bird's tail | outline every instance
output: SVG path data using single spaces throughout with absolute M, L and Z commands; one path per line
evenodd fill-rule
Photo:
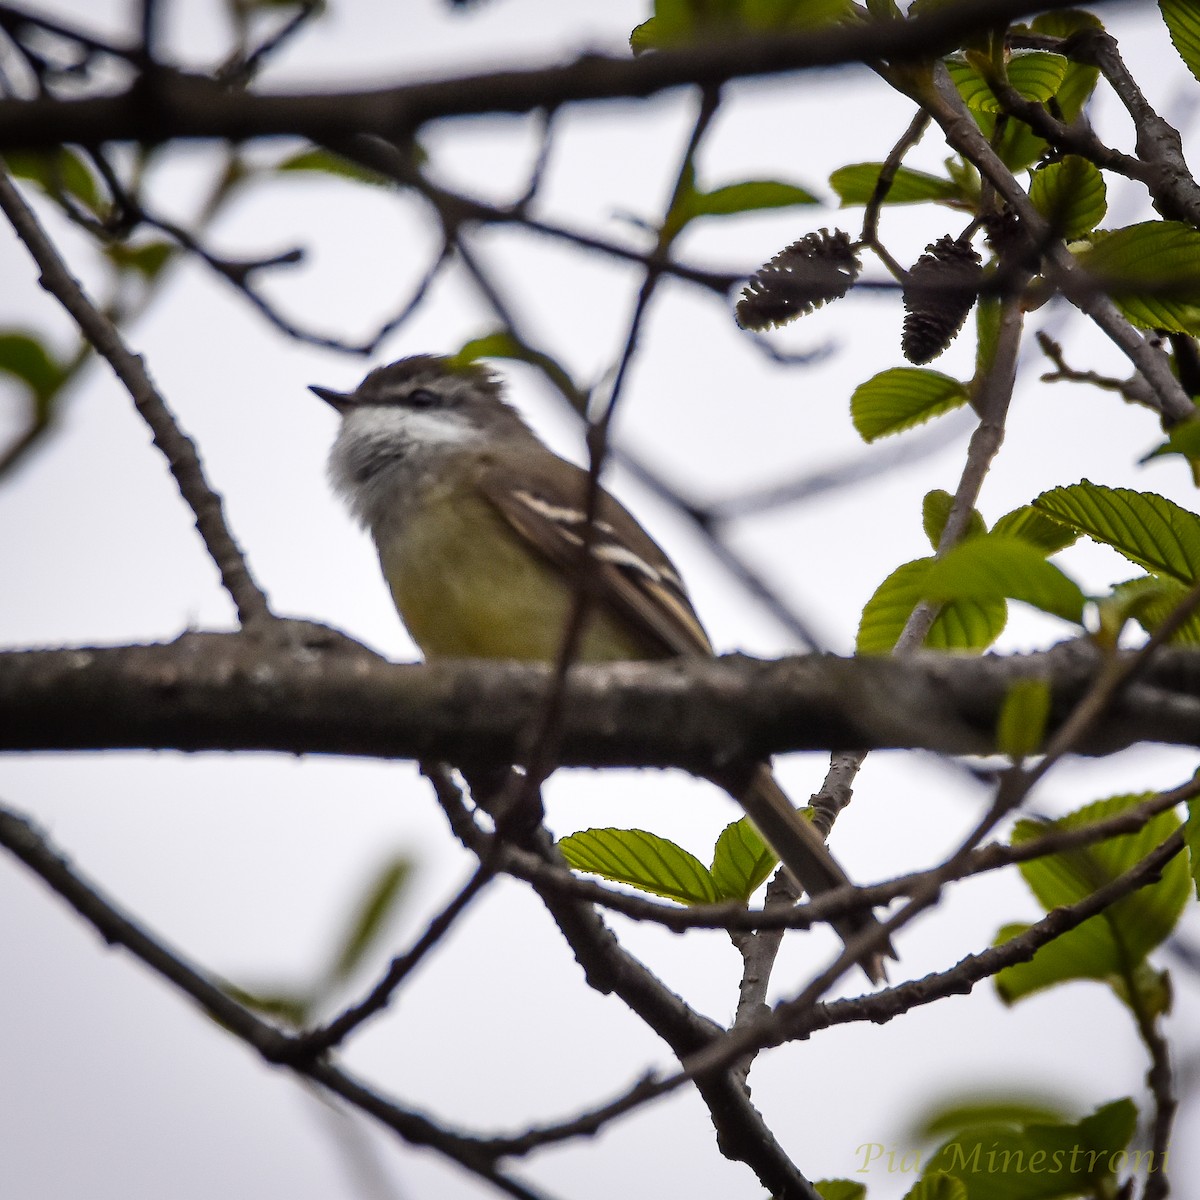
M 851 883 L 849 877 L 833 857 L 813 824 L 800 814 L 777 783 L 769 767 L 764 765 L 755 770 L 748 783 L 736 791 L 738 801 L 761 835 L 807 894 L 811 897 Z M 870 929 L 879 929 L 879 923 L 871 911 L 865 910 L 832 918 L 831 924 L 846 944 Z M 887 938 L 881 935 L 879 941 L 858 960 L 873 984 L 886 981 L 885 959 L 897 957 Z

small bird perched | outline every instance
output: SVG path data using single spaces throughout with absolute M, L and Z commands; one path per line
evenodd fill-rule
M 579 642 L 577 660 L 591 662 L 713 655 L 709 640 L 669 559 L 624 507 L 600 488 L 588 534 L 588 474 L 549 451 L 502 396 L 500 379 L 479 363 L 460 365 L 444 357 L 419 355 L 375 369 L 349 394 L 312 386 L 343 418 L 329 461 L 330 480 L 374 540 L 398 612 L 424 656 L 556 661 L 572 609 L 582 546 L 587 545 L 593 561 L 592 606 Z M 812 825 L 792 805 L 764 764 L 733 795 L 795 879 L 812 896 L 850 882 Z M 879 925 L 873 914 L 865 912 L 833 919 L 844 941 Z M 859 961 L 873 983 L 884 979 L 883 958 L 892 951 L 884 937 Z

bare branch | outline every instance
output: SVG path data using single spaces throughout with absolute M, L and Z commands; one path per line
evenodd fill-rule
M 0 166 L 0 206 L 40 269 L 40 284 L 61 303 L 79 327 L 82 334 L 109 363 L 152 432 L 154 443 L 164 455 L 182 496 L 195 515 L 196 526 L 244 625 L 273 618 L 267 599 L 255 579 L 225 519 L 221 498 L 209 484 L 192 441 L 186 436 L 153 383 L 140 357 L 128 349 L 116 328 L 88 298 L 5 171 Z
M 203 77 L 160 69 L 138 86 L 118 95 L 66 100 L 0 101 L 0 148 L 31 148 L 68 143 L 94 145 L 107 141 L 159 142 L 181 138 L 222 138 L 236 140 L 280 136 L 302 136 L 317 141 L 345 138 L 348 131 L 371 133 L 398 142 L 406 141 L 426 123 L 443 117 L 528 112 L 578 101 L 650 96 L 683 85 L 718 86 L 734 78 L 772 75 L 881 59 L 893 63 L 927 59 L 957 46 L 965 34 L 1049 9 L 1069 7 L 1071 0 L 962 0 L 914 18 L 720 40 L 644 55 L 635 59 L 586 54 L 570 64 L 539 69 L 503 71 L 356 93 L 287 95 L 232 92 Z M 45 28 L 47 22 L 26 17 Z
M 306 1059 L 296 1053 L 297 1040 L 267 1022 L 230 997 L 223 988 L 180 955 L 121 912 L 117 906 L 74 870 L 65 857 L 22 816 L 0 807 L 0 844 L 26 865 L 94 927 L 109 945 L 122 945 L 148 967 L 194 1001 L 228 1031 L 254 1049 L 270 1064 L 287 1064 L 293 1071 L 318 1083 L 400 1135 L 406 1142 L 435 1150 L 518 1200 L 541 1200 L 541 1195 L 496 1169 L 494 1156 L 474 1140 L 444 1129 L 426 1117 L 387 1100 L 339 1068 L 322 1059 Z
M 166 645 L 0 652 L 0 751 L 109 749 L 268 750 L 491 764 L 519 761 L 526 731 L 545 696 L 551 675 L 539 664 L 440 661 L 433 664 L 392 665 L 361 648 L 335 649 L 332 636 L 289 624 L 282 640 L 194 632 Z M 1017 678 L 1045 678 L 1053 692 L 1052 728 L 1066 717 L 1108 663 L 1126 664 L 1136 656 L 1126 652 L 1107 660 L 1087 642 L 1071 642 L 1037 655 L 970 658 L 922 652 L 901 658 L 844 659 L 821 654 L 764 662 L 741 657 L 577 666 L 569 674 L 557 760 L 563 765 L 679 766 L 704 774 L 795 750 L 904 747 L 954 754 L 992 754 L 997 716 L 1007 690 Z M 1200 653 L 1167 647 L 1122 691 L 1103 718 L 1072 747 L 1076 753 L 1108 753 L 1140 741 L 1200 746 Z

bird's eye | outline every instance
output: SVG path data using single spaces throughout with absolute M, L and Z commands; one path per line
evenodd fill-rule
M 407 399 L 408 405 L 416 409 L 428 409 L 438 406 L 441 402 L 441 397 L 431 389 L 419 388 L 410 393 Z

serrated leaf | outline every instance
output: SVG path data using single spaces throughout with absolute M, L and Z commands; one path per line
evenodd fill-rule
M 1052 701 L 1051 687 L 1046 679 L 1022 679 L 1014 682 L 1006 691 L 997 721 L 996 740 L 997 750 L 1018 762 L 1025 757 L 1038 753 L 1043 744 Z
M 669 840 L 643 830 L 605 828 L 580 831 L 560 840 L 558 847 L 571 867 L 688 905 L 716 902 L 720 897 L 711 873 L 695 856 Z
M 1030 199 L 1057 235 L 1068 240 L 1074 240 L 1093 230 L 1105 216 L 1107 210 L 1106 187 L 1102 174 L 1094 164 L 1080 156 L 1071 155 L 1034 172 L 1029 191 Z
M 964 193 L 960 185 L 953 180 L 905 167 L 899 167 L 883 202 L 890 204 L 907 204 L 925 202 L 954 202 L 961 207 L 975 198 Z M 829 183 L 839 198 L 842 207 L 866 205 L 873 196 L 883 164 L 877 161 L 846 165 L 834 171 L 829 178 Z
M 1116 1168 L 1125 1166 L 1128 1157 L 1120 1153 L 1133 1136 L 1138 1111 L 1129 1100 L 1110 1103 L 1078 1123 L 1033 1123 L 1016 1128 L 1006 1124 L 974 1126 L 958 1133 L 924 1160 L 925 1173 L 945 1172 L 962 1181 L 971 1200 L 1065 1200 L 1069 1197 L 1115 1194 Z
M 744 903 L 770 875 L 778 861 L 777 857 L 765 843 L 748 818 L 743 818 L 728 825 L 722 832 L 716 844 L 711 873 L 719 898 L 740 900 Z
M 1144 569 L 1189 584 L 1195 582 L 1200 572 L 1200 518 L 1161 496 L 1151 493 L 1109 488 L 1084 480 L 1077 484 L 1053 489 L 1036 498 L 1032 505 L 1039 511 L 1114 549 Z
M 925 583 L 933 558 L 923 558 L 900 566 L 882 583 L 864 607 L 856 639 L 856 652 L 862 654 L 884 654 L 892 651 L 912 611 L 925 594 Z M 1007 606 L 1005 600 L 992 598 L 984 601 L 960 601 L 943 605 L 925 640 L 926 647 L 947 650 L 981 650 L 990 645 L 1003 630 L 1007 619 Z
M 1021 121 L 984 112 L 975 112 L 974 116 L 984 136 L 993 146 L 998 157 L 1014 173 L 1026 169 L 1044 157 L 1048 149 L 1048 143 L 1033 132 L 1031 128 Z
M 1090 246 L 1075 255 L 1081 266 L 1096 277 L 1128 320 L 1135 326 L 1190 334 L 1200 332 L 1200 233 L 1183 223 L 1171 221 L 1148 221 L 1124 228 L 1096 233 Z
M 1055 95 L 1066 75 L 1068 60 L 1063 56 L 1042 51 L 1014 52 L 1007 65 L 1007 82 L 1025 99 L 1042 104 Z M 1003 105 L 993 92 L 987 81 L 971 62 L 961 58 L 952 58 L 945 61 L 948 71 L 963 100 L 973 112 L 997 115 L 1004 112 Z
M 378 186 L 394 186 L 394 181 L 387 176 L 322 148 L 313 147 L 293 154 L 278 164 L 275 169 L 279 173 L 306 172 L 323 174 Z
M 948 1174 L 939 1171 L 924 1175 L 905 1195 L 903 1200 L 968 1200 L 966 1185 L 960 1180 Z
M 936 489 L 926 493 L 923 499 L 922 510 L 923 529 L 933 549 L 937 550 L 954 502 L 954 497 L 948 492 L 942 489 Z M 963 537 L 973 537 L 987 532 L 987 527 L 983 517 L 972 507 L 968 520 L 968 525 Z
M 36 336 L 17 331 L 0 332 L 0 372 L 20 380 L 28 386 L 36 399 L 43 404 L 51 398 L 65 380 L 65 368 Z
M 1006 602 L 1000 598 L 953 601 L 942 605 L 923 644 L 930 649 L 950 651 L 981 651 L 991 645 L 1003 630 L 1007 622 L 1008 611 Z
M 1187 67 L 1196 78 L 1200 80 L 1200 11 L 1193 0 L 1159 0 L 1159 7 L 1174 46 Z
M 961 407 L 968 399 L 968 391 L 964 384 L 939 372 L 925 368 L 897 367 L 881 372 L 858 386 L 851 397 L 851 415 L 854 426 L 864 441 L 870 443 L 879 438 L 911 428 L 937 416 Z
M 331 980 L 342 981 L 350 976 L 386 932 L 387 924 L 401 899 L 414 865 L 409 858 L 398 854 L 382 865 L 361 898 L 331 964 L 328 975 Z
M 1071 122 L 1080 116 L 1098 81 L 1099 71 L 1097 67 L 1070 60 L 1063 81 L 1054 97 L 1065 121 Z M 1077 8 L 1040 14 L 1031 23 L 1031 30 L 1036 33 L 1065 39 L 1079 32 L 1103 28 L 1103 23 L 1093 14 Z
M 1048 556 L 1067 548 L 1078 540 L 1080 533 L 1040 512 L 1031 505 L 1025 505 L 1006 514 L 997 521 L 992 532 L 998 536 L 1018 538 L 1038 548 Z
M 36 184 L 48 195 L 55 196 L 60 192 L 66 192 L 91 212 L 100 214 L 103 203 L 97 182 L 90 167 L 78 153 L 66 146 L 49 151 L 5 151 L 5 162 L 13 176 L 26 179 Z
M 1003 969 L 995 979 L 998 994 L 1009 1004 L 1050 985 L 1076 979 L 1132 981 L 1134 968 L 1172 932 L 1186 904 L 1190 887 L 1187 863 L 1179 855 L 1164 867 L 1159 878 L 1039 949 L 1032 961 Z M 1137 864 L 1180 826 L 1179 818 L 1170 811 L 1156 815 L 1138 832 L 1019 864 L 1022 876 L 1044 910 L 1077 903 Z M 1150 793 L 1118 796 L 1093 803 L 1052 823 L 1024 819 L 1015 825 L 1011 844 L 1022 845 L 1056 829 L 1077 829 L 1126 811 L 1149 798 Z M 1006 941 L 1015 927 L 1007 927 L 1002 933 Z
M 923 583 L 924 598 L 939 602 L 970 600 L 980 602 L 1002 598 L 1019 600 L 1041 610 L 1077 624 L 1081 623 L 1086 599 L 1081 589 L 1058 568 L 1047 561 L 1040 551 L 1026 542 L 992 533 L 958 543 L 932 564 Z
M 1104 599 L 1100 604 L 1101 630 L 1111 630 L 1109 644 L 1114 645 L 1121 626 L 1129 619 L 1135 620 L 1148 633 L 1153 634 L 1176 609 L 1188 594 L 1189 588 L 1174 580 L 1151 575 L 1128 581 L 1115 586 L 1111 596 Z M 1173 645 L 1200 646 L 1200 611 L 1194 610 L 1168 640 Z

